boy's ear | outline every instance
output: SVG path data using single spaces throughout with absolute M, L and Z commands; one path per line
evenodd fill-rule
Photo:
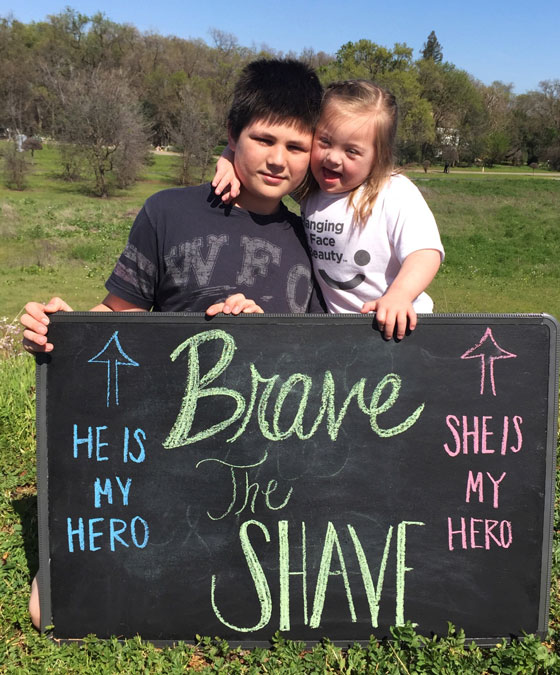
M 233 136 L 230 128 L 228 126 L 228 144 L 231 150 L 235 152 L 236 146 L 236 141 Z

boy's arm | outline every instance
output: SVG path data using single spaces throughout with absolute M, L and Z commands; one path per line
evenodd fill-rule
M 403 339 L 406 333 L 407 323 L 410 330 L 414 330 L 417 323 L 417 316 L 412 304 L 415 298 L 426 289 L 435 276 L 441 263 L 441 255 L 439 251 L 434 249 L 422 249 L 413 252 L 406 257 L 398 274 L 383 296 L 376 300 L 366 302 L 361 309 L 362 313 L 376 311 L 376 320 L 386 339 L 392 339 L 394 332 L 397 339 Z
M 27 303 L 25 307 L 26 312 L 21 316 L 20 321 L 24 328 L 23 337 L 23 345 L 26 350 L 33 353 L 52 352 L 54 345 L 48 342 L 48 326 L 50 322 L 49 315 L 58 311 L 74 311 L 65 301 L 58 297 L 54 297 L 47 304 L 32 302 Z M 89 311 L 107 312 L 112 311 L 146 311 L 112 294 L 108 294 L 102 302 Z

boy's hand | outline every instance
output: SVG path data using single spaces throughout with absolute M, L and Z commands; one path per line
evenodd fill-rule
M 396 293 L 392 293 L 390 288 L 385 295 L 376 300 L 364 303 L 361 312 L 366 313 L 376 311 L 376 320 L 380 330 L 383 332 L 385 339 L 389 340 L 394 336 L 400 340 L 406 336 L 407 324 L 410 331 L 415 330 L 417 323 L 417 316 L 412 304 L 406 297 L 400 296 Z
M 46 304 L 35 302 L 28 302 L 25 307 L 26 313 L 20 317 L 20 322 L 24 326 L 23 337 L 23 345 L 26 350 L 33 353 L 48 352 L 52 351 L 54 347 L 53 343 L 49 343 L 47 338 L 49 319 L 48 315 L 58 311 L 73 311 L 71 307 L 60 298 L 54 297 Z
M 239 293 L 228 297 L 224 302 L 214 304 L 205 311 L 208 316 L 214 316 L 220 313 L 237 315 L 241 313 L 246 313 L 250 314 L 255 313 L 264 313 L 264 310 L 251 299 L 247 299 L 244 295 Z
M 235 172 L 233 162 L 234 154 L 228 146 L 217 161 L 215 177 L 212 182 L 215 194 L 221 197 L 223 202 L 227 204 L 239 196 L 241 184 Z

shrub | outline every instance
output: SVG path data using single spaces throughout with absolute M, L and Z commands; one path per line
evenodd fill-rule
M 7 187 L 11 189 L 22 190 L 26 189 L 26 175 L 29 171 L 29 167 L 26 161 L 24 153 L 18 151 L 15 144 L 11 144 L 5 152 L 3 166 L 4 181 Z

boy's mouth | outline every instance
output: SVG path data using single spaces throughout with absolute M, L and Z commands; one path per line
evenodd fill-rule
M 285 179 L 285 177 L 281 175 L 278 175 L 262 173 L 262 177 L 264 181 L 265 182 L 270 185 L 275 185 L 273 186 L 280 185 Z

